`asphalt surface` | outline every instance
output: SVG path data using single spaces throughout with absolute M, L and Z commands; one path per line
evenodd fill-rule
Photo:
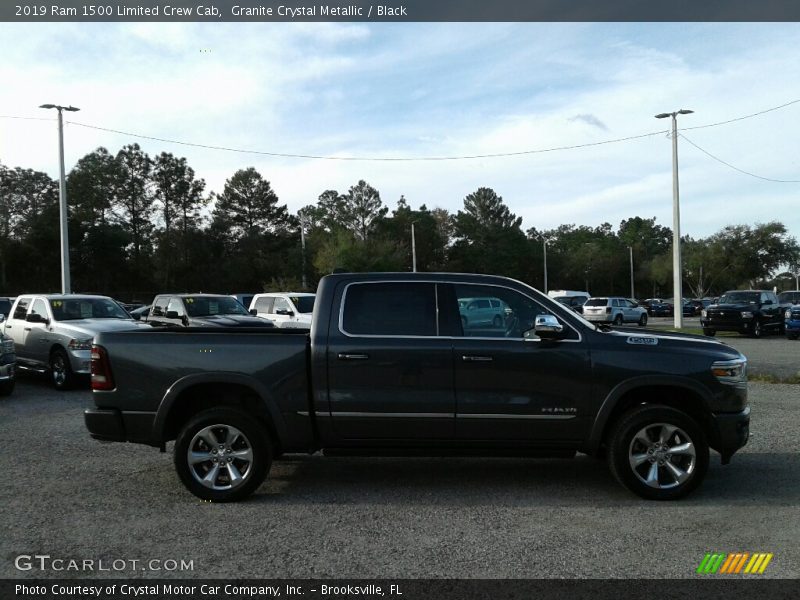
M 133 444 L 104 444 L 90 439 L 82 423 L 82 408 L 90 403 L 89 391 L 57 393 L 41 380 L 25 378 L 9 398 L 0 399 L 0 465 L 4 476 L 0 491 L 0 578 L 87 577 L 295 578 L 299 577 L 470 578 L 606 577 L 691 578 L 706 552 L 774 552 L 774 557 L 763 577 L 800 577 L 800 413 L 800 385 L 751 384 L 752 441 L 723 468 L 715 453 L 704 485 L 689 498 L 673 503 L 647 502 L 629 493 L 613 480 L 603 462 L 582 456 L 572 460 L 494 459 L 326 458 L 318 455 L 276 462 L 267 481 L 250 500 L 237 504 L 204 504 L 184 490 L 173 471 L 171 454 Z M 18 571 L 13 563 L 20 554 L 44 554 L 63 559 L 124 561 L 122 570 L 108 572 Z M 192 571 L 165 570 L 171 561 L 193 561 Z M 142 561 L 161 560 L 162 570 L 142 570 Z

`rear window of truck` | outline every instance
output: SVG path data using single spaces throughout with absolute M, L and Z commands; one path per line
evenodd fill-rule
M 436 336 L 436 300 L 434 283 L 388 282 L 386 283 L 374 283 L 352 284 L 346 289 L 343 308 L 341 328 L 344 333 L 355 335 L 400 336 Z

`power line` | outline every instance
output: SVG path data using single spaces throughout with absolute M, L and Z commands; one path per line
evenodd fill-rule
M 721 159 L 702 148 L 693 142 L 680 132 L 679 136 L 696 148 L 714 160 L 736 171 L 749 176 L 766 181 L 782 183 L 800 183 L 800 180 L 785 180 L 769 178 L 754 174 L 739 168 Z
M 471 155 L 412 157 L 402 157 L 336 156 L 260 151 L 189 142 L 140 134 L 72 121 L 66 121 L 72 125 L 137 138 L 185 146 L 245 154 L 249 154 L 285 158 L 293 158 L 317 160 L 344 161 L 406 162 L 419 161 L 447 161 L 512 157 L 584 148 L 628 141 L 669 133 L 668 129 L 638 135 L 589 143 L 520 151 Z M 799 103 L 800 98 L 777 106 L 733 119 L 704 125 L 681 128 L 682 131 L 713 127 L 732 123 L 755 117 Z M 790 180 L 780 180 L 761 177 L 739 169 L 707 153 L 711 157 L 742 173 L 765 180 L 784 183 L 795 182 Z M 53 120 L 47 118 L 0 115 L 0 118 L 30 120 Z M 694 144 L 684 136 L 687 141 L 702 151 L 707 152 Z
M 474 155 L 412 157 L 380 157 L 354 156 L 344 157 L 273 152 L 242 149 L 220 146 L 202 144 L 144 135 L 71 121 L 66 122 L 78 126 L 108 132 L 139 138 L 193 147 L 240 153 L 261 155 L 274 157 L 340 161 L 371 161 L 394 162 L 427 161 L 445 161 L 477 159 L 509 157 L 583 148 L 627 141 L 664 134 L 667 130 L 653 132 L 620 138 L 589 143 L 523 151 Z

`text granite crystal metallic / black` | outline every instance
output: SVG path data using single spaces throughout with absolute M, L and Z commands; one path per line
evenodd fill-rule
M 92 349 L 92 383 L 95 408 L 85 411 L 86 426 L 96 440 L 140 442 L 164 449 L 167 441 L 175 440 L 174 461 L 179 478 L 193 494 L 211 501 L 237 501 L 254 492 L 267 476 L 272 461 L 291 453 L 383 455 L 483 455 L 572 457 L 576 452 L 605 457 L 614 476 L 629 490 L 647 499 L 668 500 L 685 496 L 701 483 L 709 464 L 709 447 L 720 454 L 723 465 L 748 441 L 750 410 L 747 400 L 747 360 L 742 354 L 715 338 L 595 325 L 525 284 L 502 277 L 464 274 L 379 273 L 329 275 L 320 281 L 310 330 L 207 328 L 99 333 Z M 483 305 L 494 307 L 491 318 L 480 311 Z

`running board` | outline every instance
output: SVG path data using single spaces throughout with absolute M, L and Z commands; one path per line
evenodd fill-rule
M 17 369 L 35 373 L 39 374 L 43 374 L 47 373 L 47 369 L 43 368 L 31 367 L 17 363 L 16 366 Z
M 373 457 L 504 457 L 508 458 L 521 457 L 548 458 L 574 458 L 576 450 L 558 449 L 512 448 L 485 449 L 467 448 L 373 448 L 327 448 L 322 451 L 325 456 L 350 456 Z

